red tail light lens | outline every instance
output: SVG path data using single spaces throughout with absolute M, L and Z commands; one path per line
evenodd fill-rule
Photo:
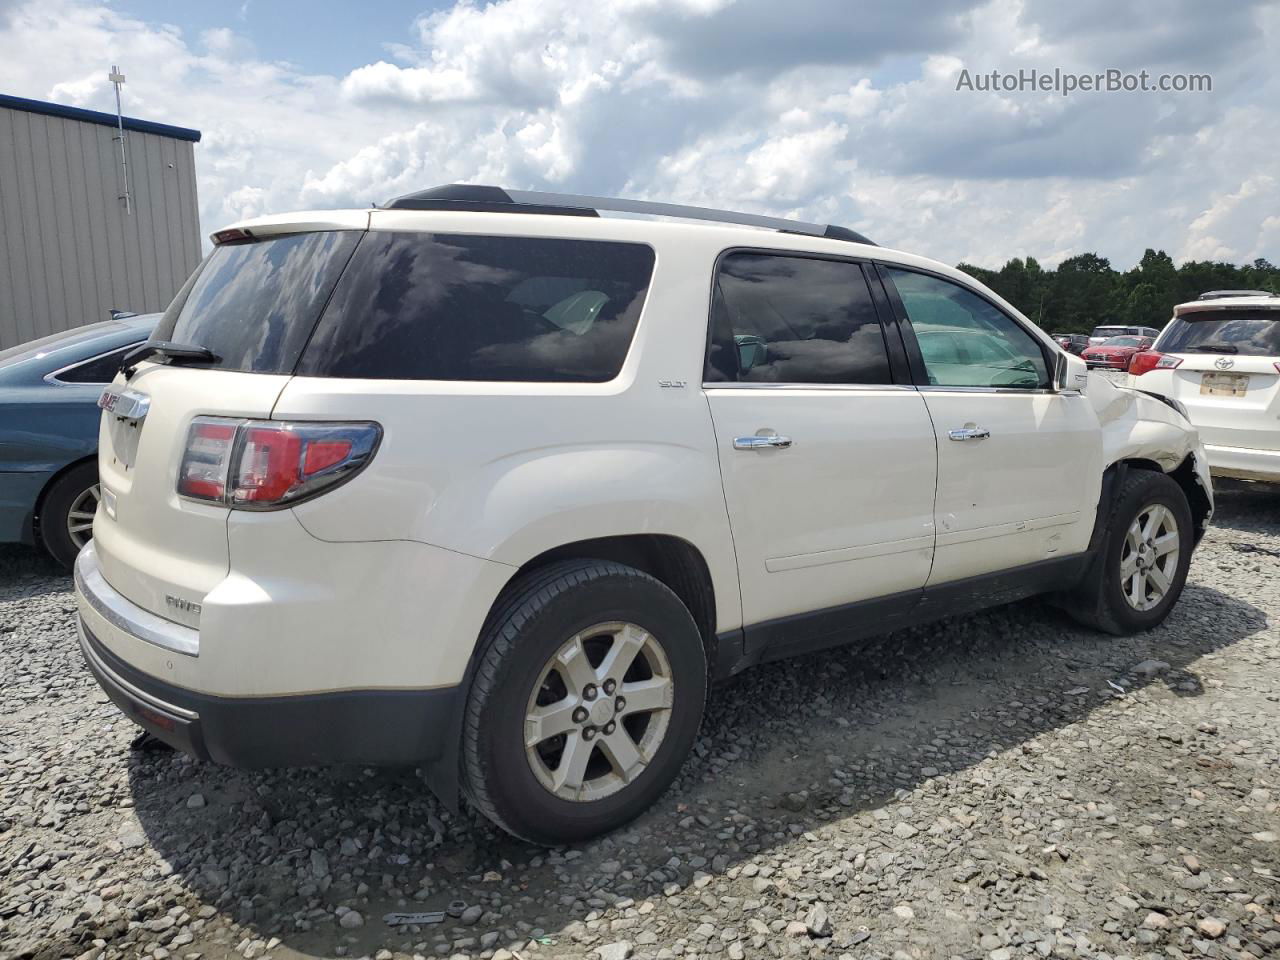
M 179 476 L 178 493 L 186 497 L 248 509 L 271 509 L 291 505 L 339 485 L 358 473 L 373 457 L 381 438 L 381 426 L 372 422 L 328 423 L 289 421 L 251 421 L 199 416 L 192 423 Z
M 1161 369 L 1173 369 L 1177 367 L 1183 362 L 1182 358 L 1167 355 L 1154 351 L 1144 351 L 1136 354 L 1132 357 L 1128 372 L 1136 377 L 1152 370 Z
M 186 447 L 178 478 L 178 493 L 184 496 L 196 499 L 219 501 L 225 498 L 227 478 L 237 430 L 238 422 L 207 418 L 195 418 L 189 430 Z

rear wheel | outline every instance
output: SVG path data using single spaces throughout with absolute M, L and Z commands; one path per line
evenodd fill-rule
M 1177 483 L 1162 473 L 1133 469 L 1122 483 L 1106 520 L 1106 535 L 1099 555 L 1065 607 L 1080 622 L 1119 636 L 1153 628 L 1165 619 L 1183 590 L 1194 542 L 1194 523 L 1186 497 Z
M 707 667 L 700 636 L 689 611 L 669 588 L 638 570 L 609 561 L 564 562 L 526 574 L 506 592 L 487 625 L 479 664 L 468 701 L 463 740 L 464 787 L 475 806 L 497 825 L 526 840 L 547 844 L 579 841 L 613 829 L 641 814 L 675 778 L 695 739 L 706 695 Z
M 88 462 L 76 466 L 57 479 L 48 489 L 42 504 L 39 523 L 40 540 L 46 551 L 65 567 L 70 568 L 80 550 L 92 537 L 92 526 L 100 495 L 97 462 Z

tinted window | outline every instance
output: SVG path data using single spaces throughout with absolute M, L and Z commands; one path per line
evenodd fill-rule
M 224 245 L 215 249 L 174 299 L 152 338 L 206 347 L 221 358 L 213 367 L 251 372 L 291 373 L 321 311 L 361 234 L 352 230 L 287 235 L 245 244 Z
M 111 382 L 118 371 L 124 355 L 138 346 L 142 341 L 138 342 L 65 370 L 58 374 L 56 380 L 68 383 L 98 383 L 105 384 Z
M 929 383 L 946 386 L 1045 388 L 1049 385 L 1048 367 L 1039 342 L 1015 321 L 983 298 L 953 282 L 903 269 L 887 268 L 902 300 L 922 354 Z
M 712 306 L 712 337 L 705 376 L 708 382 L 779 382 L 825 384 L 890 384 L 890 368 L 883 333 L 859 264 L 772 254 L 735 253 L 721 259 Z
M 618 375 L 636 327 L 654 264 L 654 252 L 645 245 L 577 240 L 410 233 L 372 232 L 360 243 L 299 366 L 299 374 L 358 378 L 511 381 L 604 382 Z
M 1158 350 L 1169 353 L 1198 352 L 1273 357 L 1280 356 L 1280 311 L 1252 310 L 1235 311 L 1205 311 L 1186 314 L 1173 320 L 1159 340 Z

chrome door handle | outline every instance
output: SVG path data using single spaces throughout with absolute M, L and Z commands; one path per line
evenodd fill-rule
M 950 440 L 956 441 L 979 440 L 989 438 L 991 434 L 989 429 L 981 428 L 962 428 L 949 431 L 948 435 Z
M 771 447 L 785 449 L 792 445 L 792 440 L 788 437 L 774 434 L 770 435 L 758 435 L 734 438 L 733 447 L 738 450 L 751 450 Z

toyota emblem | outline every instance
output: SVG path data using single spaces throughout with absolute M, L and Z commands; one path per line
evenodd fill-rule
M 1225 357 L 1219 357 L 1215 362 L 1216 367 L 1221 370 L 1229 370 L 1234 364 L 1233 358 L 1224 356 Z

